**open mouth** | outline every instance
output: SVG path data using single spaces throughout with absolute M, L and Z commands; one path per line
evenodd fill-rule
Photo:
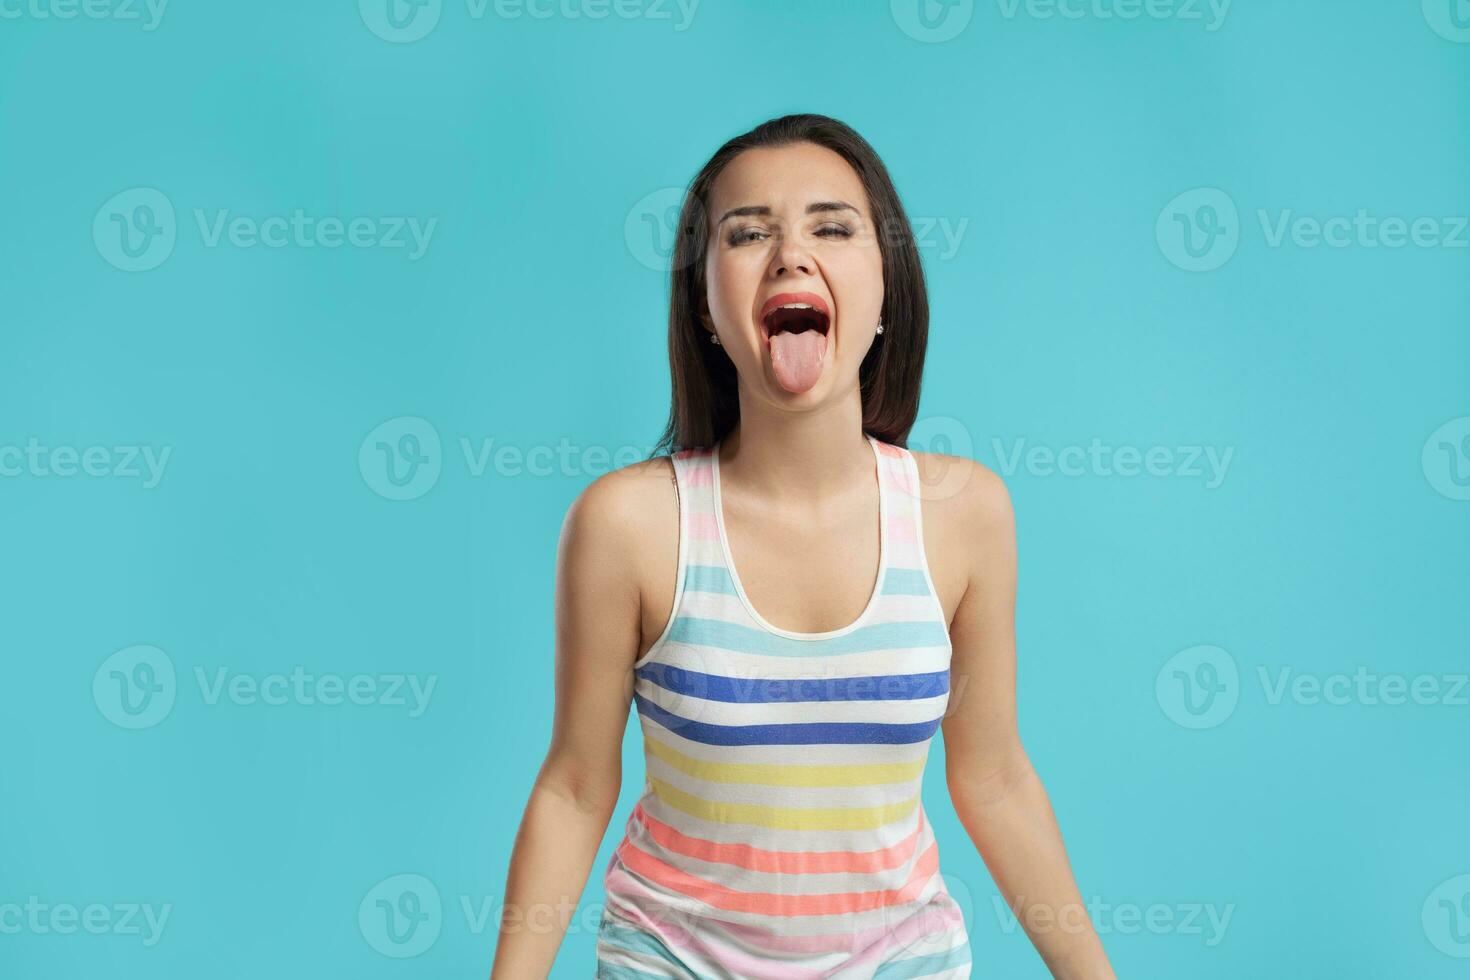
M 772 337 L 782 333 L 800 334 L 813 329 L 825 337 L 830 329 L 830 312 L 824 300 L 814 294 L 783 294 L 773 297 L 764 305 L 760 321 L 763 331 L 763 338 L 768 344 Z
M 790 393 L 799 394 L 811 389 L 820 378 L 827 359 L 828 334 L 831 324 L 831 310 L 823 298 L 813 293 L 784 293 L 772 297 L 763 305 L 759 319 L 764 340 L 769 353 L 771 370 L 778 384 Z

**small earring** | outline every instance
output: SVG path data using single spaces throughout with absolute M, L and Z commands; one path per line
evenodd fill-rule
M 721 345 L 721 342 L 719 338 L 715 333 L 711 332 L 709 336 L 711 343 L 717 345 Z
M 881 315 L 876 328 L 875 333 L 882 334 L 884 330 L 884 326 L 881 317 Z

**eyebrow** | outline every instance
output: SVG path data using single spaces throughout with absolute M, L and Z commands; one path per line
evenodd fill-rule
M 717 221 L 717 226 L 732 217 L 751 216 L 770 216 L 772 212 L 769 206 L 763 205 L 746 205 L 729 210 Z M 846 210 L 858 213 L 856 208 L 846 202 L 836 201 L 822 201 L 809 204 L 805 210 L 806 214 Z

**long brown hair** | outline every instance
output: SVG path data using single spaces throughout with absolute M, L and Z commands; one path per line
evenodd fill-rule
M 667 424 L 650 457 L 713 444 L 733 428 L 739 417 L 736 368 L 724 351 L 708 341 L 698 317 L 705 288 L 706 216 L 713 182 L 737 155 L 748 149 L 810 142 L 837 152 L 854 168 L 866 191 L 880 247 L 885 291 L 882 306 L 883 333 L 877 336 L 859 369 L 864 433 L 903 447 L 917 414 L 927 338 L 928 308 L 925 278 L 910 223 L 886 168 L 870 144 L 845 123 L 819 114 L 795 114 L 772 119 L 723 144 L 704 166 L 686 190 L 680 211 L 672 260 L 668 340 L 671 381 L 671 407 Z

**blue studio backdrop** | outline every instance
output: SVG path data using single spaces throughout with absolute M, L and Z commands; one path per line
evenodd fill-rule
M 861 0 L 806 4 L 725 0 L 260 0 L 0 0 L 0 652 L 0 977 L 482 977 L 489 974 L 512 839 L 551 729 L 554 553 L 565 508 L 593 478 L 648 451 L 669 408 L 665 334 L 670 217 L 681 189 L 720 142 L 766 118 L 804 110 L 856 126 L 890 166 L 921 243 L 934 312 L 923 402 L 910 448 L 974 456 L 1005 478 L 1017 512 L 1019 702 L 1023 739 L 1051 794 L 1090 914 L 1121 977 L 1454 978 L 1470 969 L 1470 699 L 1466 617 L 1470 572 L 1470 1 L 1452 0 Z M 966 909 L 977 978 L 1048 975 L 948 804 L 938 743 L 925 782 L 949 888 Z M 590 976 L 603 869 L 642 781 L 641 742 L 630 718 L 623 795 L 552 976 Z

